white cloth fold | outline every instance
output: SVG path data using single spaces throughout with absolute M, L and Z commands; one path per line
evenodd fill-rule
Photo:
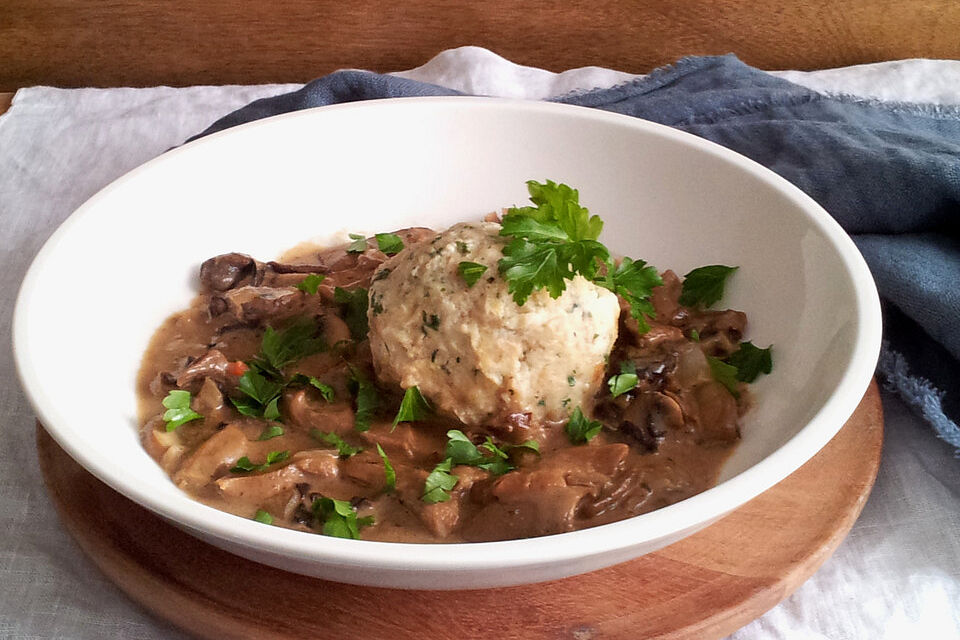
M 883 462 L 874 492 L 849 537 L 818 573 L 787 600 L 731 637 L 737 640 L 770 640 L 784 638 L 827 638 L 834 640 L 889 638 L 960 639 L 960 461 L 898 402 L 887 402 L 887 434 Z M 64 90 L 40 87 L 19 91 L 9 112 L 0 118 L 0 301 L 0 330 L 9 337 L 13 300 L 30 260 L 57 225 L 87 198 L 114 179 L 205 128 L 216 119 L 254 99 L 290 90 L 299 85 Z M 0 638 L 156 639 L 184 637 L 167 624 L 147 614 L 100 575 L 63 530 L 45 494 L 34 454 L 33 414 L 17 384 L 8 339 L 0 356 L 0 415 L 4 415 L 0 459 Z M 631 80 L 631 74 L 591 66 L 558 74 L 515 64 L 476 46 L 445 51 L 423 66 L 397 74 L 476 94 L 538 99 Z M 960 61 L 907 60 L 813 72 L 782 71 L 780 76 L 821 92 L 852 94 L 872 99 L 960 104 Z

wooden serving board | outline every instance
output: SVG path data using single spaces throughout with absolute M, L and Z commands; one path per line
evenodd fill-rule
M 204 639 L 368 638 L 398 640 L 432 638 L 565 639 L 578 640 L 662 638 L 707 640 L 725 636 L 773 607 L 812 575 L 840 544 L 862 509 L 876 477 L 883 438 L 883 417 L 875 381 L 846 425 L 820 453 L 785 480 L 710 527 L 664 549 L 617 566 L 564 580 L 510 588 L 450 592 L 404 591 L 344 585 L 288 573 L 234 556 L 180 531 L 104 485 L 74 462 L 38 424 L 37 434 L 39 459 L 47 486 L 64 524 L 100 569 L 134 599 L 155 614 Z

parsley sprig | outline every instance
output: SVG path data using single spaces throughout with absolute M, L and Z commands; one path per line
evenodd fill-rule
M 449 501 L 451 497 L 449 491 L 453 489 L 460 479 L 450 472 L 452 467 L 452 462 L 451 458 L 446 458 L 433 469 L 426 479 L 423 493 L 421 497 L 422 501 L 431 504 L 442 502 Z
M 418 386 L 415 385 L 406 389 L 398 412 L 393 421 L 393 427 L 395 427 L 401 422 L 410 422 L 422 420 L 430 416 L 432 411 L 430 406 L 419 390 Z
M 346 459 L 363 451 L 363 447 L 356 447 L 347 443 L 344 439 L 334 432 L 325 432 L 313 427 L 310 432 L 310 436 L 322 443 L 330 445 L 336 448 L 341 459 Z
M 369 302 L 368 289 L 360 287 L 350 290 L 335 286 L 334 295 L 334 301 L 343 307 L 344 320 L 349 329 L 352 339 L 359 342 L 367 338 L 369 329 L 367 313 Z
M 623 297 L 630 304 L 632 316 L 637 320 L 641 331 L 649 329 L 644 317 L 655 315 L 649 299 L 652 288 L 663 283 L 656 270 L 643 261 L 625 258 L 617 265 L 611 257 L 609 250 L 597 239 L 603 227 L 602 220 L 579 204 L 579 192 L 566 185 L 548 180 L 544 183 L 527 181 L 532 206 L 510 208 L 503 219 L 500 235 L 512 238 L 503 249 L 503 257 L 498 263 L 498 270 L 507 282 L 509 291 L 518 305 L 523 305 L 534 291 L 546 289 L 553 298 L 559 297 L 566 288 L 566 282 L 579 275 Z
M 421 499 L 430 504 L 451 500 L 450 492 L 460 480 L 450 471 L 454 466 L 465 465 L 478 467 L 496 476 L 502 475 L 516 469 L 511 459 L 510 452 L 517 449 L 527 449 L 540 454 L 539 443 L 533 439 L 520 444 L 497 446 L 488 435 L 485 442 L 477 447 L 462 431 L 453 429 L 447 432 L 448 442 L 444 453 L 445 457 L 427 477 Z
M 748 341 L 741 343 L 738 350 L 726 359 L 727 363 L 737 368 L 737 379 L 744 382 L 751 383 L 761 374 L 769 374 L 772 370 L 772 346 L 762 349 Z
M 379 443 L 376 445 L 377 451 L 383 462 L 385 475 L 385 491 L 388 493 L 392 493 L 396 488 L 396 472 L 387 455 Z
M 502 448 L 497 446 L 488 435 L 485 442 L 477 446 L 461 430 L 449 430 L 447 433 L 448 441 L 445 452 L 445 457 L 451 460 L 453 465 L 466 465 L 475 466 L 498 476 L 513 470 L 517 467 L 510 461 L 510 451 L 517 449 L 528 449 L 539 453 L 539 443 L 533 439 L 517 445 L 504 444 Z
M 569 421 L 565 426 L 565 430 L 572 444 L 580 444 L 588 442 L 598 435 L 602 428 L 602 424 L 598 421 L 587 419 L 579 406 L 574 411 Z
M 191 395 L 189 391 L 183 390 L 171 390 L 161 403 L 167 409 L 161 418 L 166 422 L 166 428 L 167 432 L 176 430 L 180 426 L 191 421 L 204 418 L 201 414 L 191 409 L 190 405 Z
M 376 387 L 364 374 L 361 370 L 351 366 L 348 382 L 348 388 L 355 398 L 356 408 L 354 420 L 354 427 L 356 431 L 365 431 L 369 430 L 373 418 L 379 406 L 379 397 Z
M 327 350 L 327 346 L 321 334 L 319 326 L 315 319 L 301 316 L 282 329 L 274 329 L 271 325 L 267 327 L 262 338 L 260 352 L 249 364 L 272 378 L 283 379 L 283 368 L 302 358 Z
M 289 451 L 270 451 L 268 454 L 264 463 L 258 464 L 251 462 L 247 456 L 241 457 L 229 471 L 233 473 L 245 473 L 257 471 L 262 471 L 273 465 L 285 460 L 290 456 Z
M 723 297 L 726 280 L 739 268 L 735 266 L 717 265 L 707 265 L 692 270 L 685 275 L 679 300 L 680 304 L 690 307 L 701 306 L 707 308 L 717 302 Z
M 612 397 L 616 397 L 625 393 L 635 388 L 639 382 L 639 378 L 636 372 L 636 365 L 631 361 L 624 361 L 620 363 L 620 373 L 610 377 L 608 380 L 608 384 Z
M 358 518 L 357 511 L 349 502 L 325 497 L 318 497 L 312 504 L 312 511 L 318 523 L 322 523 L 322 534 L 330 536 L 351 539 L 360 539 L 360 527 L 373 525 L 375 521 L 373 516 Z
M 757 347 L 750 342 L 742 342 L 737 351 L 725 359 L 708 356 L 707 359 L 714 379 L 724 385 L 735 397 L 739 398 L 738 382 L 752 383 L 761 374 L 769 374 L 772 370 L 772 346 L 764 349 Z

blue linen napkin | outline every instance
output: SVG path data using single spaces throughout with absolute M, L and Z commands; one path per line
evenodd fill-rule
M 614 87 L 563 96 L 554 101 L 612 111 L 668 125 L 724 145 L 774 170 L 813 197 L 851 234 L 870 267 L 884 303 L 885 341 L 877 371 L 889 390 L 897 393 L 960 453 L 960 402 L 956 388 L 960 366 L 960 153 L 960 110 L 929 105 L 876 102 L 848 96 L 826 96 L 745 65 L 733 55 L 714 57 L 690 57 L 638 79 Z M 257 119 L 304 108 L 376 98 L 459 95 L 456 91 L 417 81 L 359 71 L 340 71 L 311 82 L 298 91 L 253 102 L 219 120 L 197 137 Z

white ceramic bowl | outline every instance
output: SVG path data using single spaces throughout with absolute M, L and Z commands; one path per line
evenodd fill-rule
M 491 587 L 555 579 L 612 565 L 657 549 L 702 528 L 778 482 L 815 454 L 842 427 L 865 391 L 877 361 L 881 328 L 878 298 L 871 276 L 853 244 L 827 213 L 795 187 L 749 159 L 691 135 L 629 117 L 564 105 L 471 98 L 431 98 L 365 102 L 298 112 L 238 127 L 171 151 L 114 182 L 76 211 L 47 242 L 26 276 L 16 305 L 14 333 L 15 356 L 22 383 L 43 425 L 73 458 L 110 486 L 191 533 L 242 556 L 288 570 L 343 582 L 393 587 L 439 589 Z M 756 406 L 745 419 L 741 444 L 725 466 L 719 486 L 659 511 L 591 529 L 539 538 L 489 543 L 433 545 L 352 541 L 266 526 L 198 504 L 177 489 L 139 444 L 134 383 L 142 352 L 161 321 L 193 298 L 198 265 L 207 257 L 234 250 L 269 259 L 303 240 L 347 231 L 374 232 L 415 225 L 439 228 L 526 200 L 525 180 L 548 178 L 579 187 L 582 202 L 606 221 L 602 238 L 613 250 L 680 273 L 713 262 L 740 266 L 722 303 L 749 313 L 749 338 L 759 345 L 775 344 L 775 370 L 755 383 Z

